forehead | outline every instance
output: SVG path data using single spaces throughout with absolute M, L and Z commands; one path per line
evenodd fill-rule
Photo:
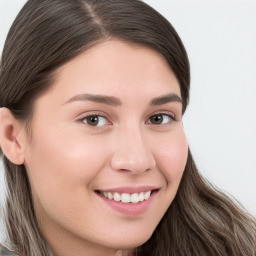
M 180 96 L 180 91 L 179 84 L 175 76 L 166 60 L 161 54 L 154 50 L 144 46 L 124 42 L 115 40 L 104 42 L 92 47 L 62 66 L 57 70 L 54 85 L 51 89 L 51 93 L 57 93 L 58 97 L 62 97 L 62 102 L 77 94 L 86 93 L 112 95 L 120 97 L 134 97 L 134 95 L 143 95 L 143 98 L 151 97 L 152 98 L 162 94 L 175 93 Z

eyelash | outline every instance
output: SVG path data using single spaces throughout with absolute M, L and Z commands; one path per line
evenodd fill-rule
M 170 122 L 177 121 L 177 120 L 173 114 L 165 113 L 159 112 L 161 113 L 157 113 L 150 116 L 149 117 L 146 122 L 146 124 L 159 125 L 157 126 L 164 125 L 168 125 Z M 89 114 L 85 116 L 84 116 L 78 120 L 78 121 L 83 123 L 87 125 L 88 127 L 93 128 L 100 128 L 104 126 L 106 124 L 98 126 L 98 122 L 95 126 L 87 123 L 85 121 L 87 118 L 87 122 L 90 118 L 98 118 L 96 119 L 104 118 L 107 122 L 111 123 L 108 120 L 108 118 L 102 115 L 98 114 Z M 158 116 L 163 116 L 167 117 L 171 120 L 166 123 L 155 124 L 150 121 L 150 119 Z

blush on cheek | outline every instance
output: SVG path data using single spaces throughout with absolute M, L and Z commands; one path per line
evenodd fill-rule
M 184 139 L 183 143 L 174 143 L 165 150 L 162 153 L 158 162 L 161 163 L 161 169 L 165 172 L 164 174 L 167 180 L 170 181 L 175 181 L 180 182 L 180 180 L 183 174 L 186 165 L 188 153 L 188 146 L 185 140 Z

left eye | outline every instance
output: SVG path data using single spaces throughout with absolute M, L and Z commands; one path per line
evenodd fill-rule
M 162 124 L 166 124 L 173 120 L 175 120 L 173 116 L 165 114 L 158 114 L 151 116 L 149 119 L 149 123 L 151 124 L 155 124 L 157 125 Z
M 105 117 L 98 115 L 90 115 L 88 116 L 84 118 L 83 117 L 83 122 L 91 126 L 103 126 L 107 124 L 107 119 Z

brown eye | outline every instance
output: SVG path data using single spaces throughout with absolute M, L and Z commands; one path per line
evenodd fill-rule
M 102 126 L 106 125 L 107 120 L 103 116 L 95 115 L 90 115 L 88 116 L 84 118 L 83 117 L 83 122 L 91 126 Z
M 170 123 L 172 121 L 176 119 L 173 116 L 165 114 L 157 114 L 152 116 L 149 119 L 149 123 L 158 125 Z
M 163 115 L 162 115 L 158 114 L 160 115 L 155 115 L 151 117 L 150 118 L 150 122 L 153 124 L 161 124 L 163 121 Z

